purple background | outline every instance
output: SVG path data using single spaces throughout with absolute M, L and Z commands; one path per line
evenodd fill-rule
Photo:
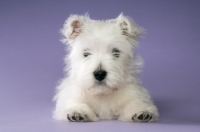
M 150 132 L 157 131 L 167 132 L 170 131 L 195 132 L 200 131 L 200 42 L 200 0 L 123 0 L 119 1 L 109 0 L 89 0 L 85 1 L 81 0 L 36 0 L 32 1 L 24 0 L 1 0 L 0 3 L 0 132 L 55 132 L 78 131 L 95 131 L 100 132 L 111 131 L 115 132 L 126 131 L 146 131 Z M 103 120 L 98 122 L 82 123 L 72 123 L 57 121 L 51 118 L 54 105 L 51 101 L 55 91 L 55 87 L 59 79 L 63 77 L 63 70 L 64 65 L 63 60 L 65 54 L 64 47 L 59 41 L 61 37 L 59 31 L 69 14 L 83 14 L 88 11 L 92 19 L 107 19 L 116 17 L 121 12 L 133 18 L 138 24 L 146 29 L 145 38 L 140 40 L 141 44 L 138 49 L 139 54 L 144 58 L 146 64 L 143 71 L 142 78 L 144 85 L 148 90 L 159 109 L 160 113 L 160 121 L 152 123 L 135 123 Z

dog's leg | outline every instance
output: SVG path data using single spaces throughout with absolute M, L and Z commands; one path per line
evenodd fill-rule
M 127 121 L 142 122 L 149 122 L 156 121 L 158 117 L 158 115 L 157 108 L 151 103 L 147 103 L 142 101 L 134 100 L 136 101 L 131 101 L 127 104 L 124 107 L 121 112 L 121 114 L 120 114 L 118 119 L 123 121 Z
M 59 90 L 54 98 L 54 99 L 56 102 L 56 107 L 54 113 L 54 118 L 58 120 L 71 121 L 97 121 L 98 119 L 92 109 L 85 103 L 83 95 L 80 91 L 78 92 L 76 92 L 80 89 L 77 87 L 76 87 L 70 83 L 72 81 L 67 78 L 65 79 L 63 79 L 63 80 L 57 88 Z
M 65 112 L 66 112 L 66 116 L 68 121 L 75 122 L 82 122 L 93 121 L 97 121 L 98 119 L 98 118 L 92 110 L 87 104 L 74 104 L 67 108 Z

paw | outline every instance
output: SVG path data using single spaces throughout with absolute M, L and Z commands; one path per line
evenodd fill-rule
M 139 112 L 141 113 L 136 113 L 132 118 L 133 121 L 138 122 L 149 122 L 157 120 L 156 119 L 152 113 L 148 112 Z
M 67 119 L 72 122 L 85 122 L 90 120 L 88 118 L 87 115 L 82 114 L 78 113 L 74 113 L 72 114 L 67 114 Z
M 97 117 L 92 110 L 91 108 L 84 104 L 80 104 L 78 105 L 77 105 L 73 107 L 72 107 L 67 110 L 65 115 L 67 120 L 73 122 L 84 122 L 93 121 L 97 121 L 98 119 Z

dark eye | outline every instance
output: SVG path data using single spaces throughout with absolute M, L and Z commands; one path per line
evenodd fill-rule
M 84 55 L 84 57 L 89 57 L 87 56 L 92 55 L 90 53 L 86 52 L 82 55 Z
M 120 51 L 118 49 L 114 48 L 112 50 L 113 57 L 114 56 L 118 58 L 120 54 Z

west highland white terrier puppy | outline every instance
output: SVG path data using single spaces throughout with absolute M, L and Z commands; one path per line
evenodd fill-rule
M 156 121 L 158 118 L 158 112 L 156 107 L 151 100 L 147 91 L 145 90 L 136 76 L 138 73 L 138 68 L 142 61 L 138 57 L 135 52 L 134 49 L 137 44 L 137 39 L 143 30 L 130 19 L 122 14 L 120 14 L 116 19 L 104 20 L 91 20 L 88 15 L 81 16 L 77 15 L 71 15 L 66 21 L 62 30 L 61 30 L 64 37 L 62 41 L 67 45 L 68 54 L 65 60 L 66 65 L 65 72 L 67 73 L 65 78 L 61 80 L 60 84 L 57 88 L 57 92 L 54 98 L 56 102 L 56 107 L 54 113 L 54 119 L 69 121 L 75 122 L 96 121 L 100 119 L 116 119 L 124 121 L 147 122 Z

